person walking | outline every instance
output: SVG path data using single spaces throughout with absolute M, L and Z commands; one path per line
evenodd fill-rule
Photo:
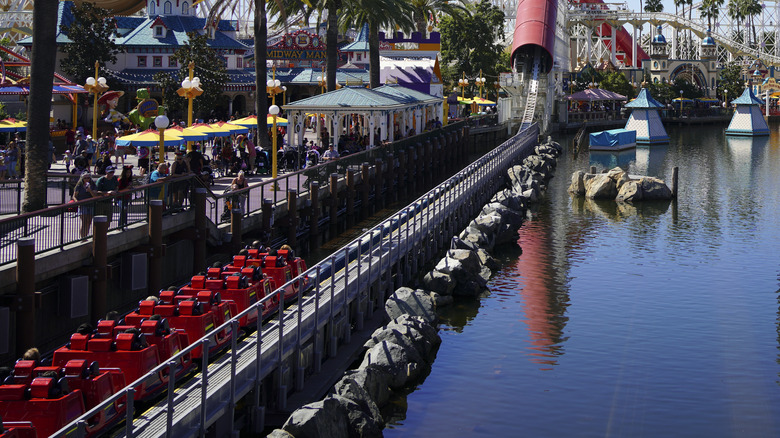
M 74 188 L 72 199 L 75 203 L 76 202 L 95 197 L 98 195 L 95 189 L 89 172 L 83 172 Z M 81 221 L 81 225 L 79 235 L 82 240 L 86 240 L 94 213 L 94 205 L 90 203 L 91 204 L 81 205 L 78 208 L 78 214 Z
M 171 192 L 172 198 L 171 207 L 180 211 L 183 207 L 183 202 L 186 196 L 186 192 L 188 188 L 188 181 L 179 180 L 171 184 Z M 175 159 L 171 167 L 171 175 L 183 179 L 183 176 L 191 172 L 190 165 L 184 160 L 183 151 L 176 151 L 175 155 Z
M 237 191 L 248 187 L 248 182 L 245 176 L 244 171 L 239 171 L 237 175 L 231 182 L 230 191 Z M 244 211 L 245 202 L 248 194 L 244 192 L 233 197 L 234 202 L 237 200 L 239 203 L 242 215 Z
M 8 146 L 6 153 L 6 165 L 8 173 L 9 179 L 16 179 L 18 175 L 16 169 L 19 156 L 19 152 L 14 141 L 11 141 Z
M 63 161 L 65 165 L 66 171 L 66 173 L 70 173 L 70 168 L 72 157 L 70 149 L 69 149 L 67 150 L 66 150 L 63 156 Z

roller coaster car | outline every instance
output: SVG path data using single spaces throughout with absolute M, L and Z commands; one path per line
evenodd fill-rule
M 76 333 L 72 335 L 69 343 L 55 350 L 52 361 L 53 365 L 63 367 L 72 360 L 84 360 L 89 363 L 97 362 L 106 367 L 121 369 L 127 382 L 133 382 L 146 374 L 161 363 L 159 346 L 148 342 L 145 335 L 141 333 L 114 333 L 114 329 L 134 326 L 116 326 L 115 321 L 99 321 L 97 333 L 83 334 Z M 140 401 L 150 399 L 166 389 L 168 380 L 167 371 L 152 374 L 141 383 L 135 387 L 135 400 Z
M 211 278 L 204 276 L 194 276 L 189 284 L 179 290 L 179 295 L 187 297 L 197 297 L 198 301 L 205 303 L 210 303 L 216 300 L 224 299 L 234 307 L 232 315 L 240 313 L 254 305 L 262 295 L 262 283 L 250 284 L 247 278 L 236 272 L 231 274 L 223 279 L 220 273 L 210 272 L 215 277 Z M 240 318 L 239 326 L 251 328 L 256 324 L 258 312 L 255 310 Z M 220 271 L 219 268 L 211 268 L 210 270 Z
M 16 421 L 27 421 L 33 424 L 36 435 L 43 437 L 49 436 L 86 412 L 84 398 L 80 390 L 70 391 L 67 379 L 63 378 L 43 377 L 36 377 L 28 384 L 6 384 L 0 386 L 0 418 Z
M 291 268 L 293 279 L 303 274 L 307 270 L 307 266 L 305 261 L 300 257 L 296 257 L 292 251 L 286 250 L 278 250 L 278 256 L 283 258 Z M 303 278 L 303 283 L 301 286 L 305 291 L 309 286 L 310 279 L 307 276 Z
M 39 406 L 43 407 L 52 406 L 49 401 L 43 403 L 29 404 L 33 394 L 33 382 L 44 377 L 44 372 L 49 376 L 56 375 L 57 379 L 48 376 L 60 389 L 52 388 L 50 394 L 55 395 L 57 391 L 64 397 L 66 393 L 79 394 L 85 409 L 80 415 L 96 406 L 126 386 L 124 375 L 120 369 L 99 369 L 97 362 L 89 364 L 84 360 L 71 360 L 63 367 L 29 367 L 31 361 L 18 361 L 13 374 L 7 379 L 8 385 L 0 386 L 0 410 L 7 419 L 29 421 L 33 430 L 41 431 L 51 429 L 58 430 L 71 420 L 59 423 L 66 415 L 55 416 L 51 418 L 31 416 L 35 412 L 25 413 L 23 417 L 14 416 L 20 412 Z M 126 407 L 126 399 L 122 397 L 89 419 L 86 424 L 87 437 L 96 435 L 124 418 Z M 0 431 L 0 436 L 36 436 L 29 434 L 30 428 L 18 423 L 17 435 L 7 435 Z M 16 403 L 21 401 L 23 405 L 4 406 L 4 403 Z M 23 400 L 17 400 L 21 388 L 28 388 L 22 392 Z M 66 408 L 54 406 L 55 409 L 71 411 Z M 73 402 L 68 398 L 62 402 Z M 39 394 L 44 393 L 39 389 Z
M 272 256 L 261 253 L 257 259 L 251 258 L 246 260 L 247 267 L 256 266 L 260 267 L 262 273 L 267 275 L 274 280 L 276 288 L 281 287 L 293 278 L 291 266 L 288 265 L 285 259 L 279 256 Z M 291 300 L 297 297 L 299 286 L 297 281 L 285 287 L 284 296 L 285 301 Z
M 125 317 L 125 321 L 134 321 L 140 318 L 149 318 L 153 315 L 158 314 L 163 318 L 167 319 L 171 328 L 184 332 L 190 345 L 205 336 L 219 325 L 218 321 L 223 320 L 224 315 L 218 313 L 219 308 L 215 307 L 205 310 L 199 301 L 187 300 L 174 303 L 161 301 L 160 303 L 150 300 L 140 301 L 139 308 Z M 209 355 L 214 354 L 229 346 L 232 335 L 230 328 L 211 334 L 210 338 Z M 193 360 L 203 358 L 203 348 L 199 346 L 191 351 Z
M 21 422 L 13 421 L 9 421 L 3 422 L 0 416 L 0 438 L 37 438 L 36 428 L 28 421 Z

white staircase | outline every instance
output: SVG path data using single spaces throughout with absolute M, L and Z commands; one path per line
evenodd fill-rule
M 540 64 L 539 57 L 536 55 L 532 71 L 532 76 L 529 81 L 528 92 L 525 104 L 525 108 L 522 119 L 521 130 L 525 129 L 530 126 L 533 122 L 536 106 L 539 87 L 539 76 Z

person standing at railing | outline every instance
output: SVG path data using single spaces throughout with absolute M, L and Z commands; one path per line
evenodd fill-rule
M 73 191 L 72 200 L 76 202 L 95 197 L 98 195 L 94 187 L 91 176 L 88 172 L 81 173 L 81 175 Z M 82 205 L 78 207 L 78 214 L 81 220 L 80 237 L 82 240 L 86 240 L 94 213 L 94 205 L 90 203 L 86 205 Z
M 17 179 L 17 172 L 16 168 L 19 156 L 19 152 L 14 141 L 11 141 L 8 146 L 6 153 L 6 165 L 9 177 L 9 179 Z
M 239 171 L 237 175 L 231 182 L 230 190 L 235 191 L 243 189 L 248 187 L 248 182 L 245 176 L 244 171 Z M 233 202 L 238 201 L 240 208 L 242 214 L 244 214 L 244 208 L 247 196 L 247 192 L 245 192 L 237 195 L 238 196 L 233 197 Z
M 186 197 L 189 181 L 177 181 L 170 184 L 170 188 L 172 197 L 171 208 L 179 210 L 183 208 L 183 201 Z M 191 172 L 190 166 L 184 159 L 183 151 L 175 151 L 175 159 L 171 167 L 171 174 L 175 176 L 180 177 Z
M 153 183 L 163 181 L 167 178 L 168 174 L 168 167 L 167 163 L 163 162 L 150 174 L 149 183 Z M 164 186 L 158 186 L 149 189 L 149 200 L 158 199 L 164 200 L 165 191 L 163 190 Z
M 115 174 L 115 166 L 110 165 L 105 168 L 106 174 L 98 179 L 96 183 L 96 186 L 98 194 L 103 196 L 116 194 L 118 189 L 119 182 Z M 107 216 L 109 225 L 111 224 L 113 213 L 113 198 L 98 202 L 97 205 L 97 214 Z
M 121 174 L 118 180 L 118 185 L 117 190 L 121 192 L 128 192 L 131 187 L 133 182 L 132 165 L 128 166 L 123 166 Z M 119 226 L 123 228 L 127 226 L 128 210 L 129 205 L 132 199 L 132 195 L 128 193 L 119 198 L 118 201 L 120 209 L 119 222 Z

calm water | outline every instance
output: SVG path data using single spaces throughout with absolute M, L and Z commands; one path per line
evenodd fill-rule
M 725 139 L 722 126 L 669 128 L 672 143 L 620 154 L 563 158 L 544 203 L 534 218 L 522 227 L 520 239 L 524 252 L 500 254 L 505 266 L 490 280 L 491 296 L 476 301 L 462 302 L 447 311 L 441 333 L 443 342 L 429 377 L 405 399 L 398 399 L 394 422 L 385 431 L 385 436 L 445 437 L 478 436 L 575 437 L 780 437 L 780 378 L 778 297 L 780 282 L 780 136 L 775 125 L 770 139 Z M 592 164 L 602 166 L 628 163 L 632 174 L 656 175 L 669 181 L 672 167 L 680 167 L 679 203 L 616 209 L 615 203 L 592 203 L 569 198 L 566 191 L 572 170 L 585 170 Z

